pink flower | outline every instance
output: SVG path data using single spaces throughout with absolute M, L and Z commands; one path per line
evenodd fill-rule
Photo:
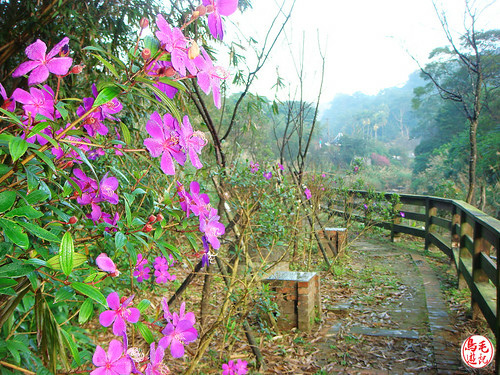
M 172 157 L 181 165 L 185 164 L 186 156 L 181 149 L 179 142 L 179 125 L 177 120 L 169 113 L 165 114 L 163 118 L 155 111 L 150 118 L 146 125 L 146 130 L 152 137 L 144 140 L 144 144 L 150 152 L 152 157 L 157 157 L 161 156 L 161 168 L 164 173 L 168 175 L 175 175 L 175 169 Z
M 263 172 L 263 176 L 267 179 L 265 180 L 270 180 L 272 177 L 272 172 Z
M 194 59 L 196 66 L 199 70 L 197 74 L 197 82 L 201 89 L 208 95 L 212 89 L 212 92 L 215 106 L 220 109 L 221 105 L 221 100 L 220 87 L 221 79 L 228 79 L 229 73 L 219 66 L 214 66 L 212 60 L 205 50 L 201 47 L 201 54 Z
M 90 137 L 94 137 L 96 134 L 105 135 L 108 133 L 109 129 L 104 125 L 103 120 L 102 112 L 99 108 L 92 111 L 83 121 L 83 126 L 88 133 Z M 81 105 L 77 110 L 77 115 L 80 117 L 89 111 L 93 106 L 94 102 L 94 98 L 83 98 L 83 108 Z
M 207 142 L 202 132 L 198 131 L 194 131 L 189 121 L 188 116 L 184 116 L 182 125 L 180 129 L 180 144 L 182 148 L 186 151 L 193 166 L 198 169 L 202 168 L 202 164 L 199 159 L 198 154 L 201 154 L 202 149 L 207 143 Z
M 236 11 L 238 4 L 238 0 L 203 0 L 203 5 L 207 6 L 210 5 L 213 7 L 213 12 L 208 15 L 208 23 L 209 29 L 213 37 L 217 39 L 223 40 L 224 32 L 224 26 L 222 22 L 221 16 L 228 16 L 232 14 Z
M 162 332 L 165 336 L 159 341 L 159 346 L 166 348 L 171 344 L 171 353 L 174 358 L 181 358 L 184 354 L 184 346 L 196 340 L 198 335 L 197 330 L 193 327 L 195 323 L 195 316 L 191 311 L 184 315 L 185 305 L 184 301 L 181 305 L 179 314 L 175 313 L 171 314 L 168 309 L 168 305 L 165 301 L 162 304 L 165 310 L 165 305 L 166 307 L 165 314 L 164 315 L 168 322 L 168 324 Z
M 150 362 L 147 366 L 145 372 L 146 375 L 160 375 L 167 374 L 170 372 L 167 366 L 163 364 L 164 352 L 164 348 L 160 346 L 155 350 L 155 343 L 152 343 L 150 347 Z
M 207 240 L 212 246 L 216 250 L 220 248 L 220 242 L 218 238 L 225 233 L 225 228 L 223 224 L 219 222 L 220 216 L 217 215 L 217 209 L 213 208 L 210 208 L 209 213 L 200 217 L 200 224 L 199 228 L 201 232 L 205 233 Z
M 189 59 L 187 52 L 188 41 L 179 28 L 173 28 L 173 30 L 161 14 L 157 15 L 156 23 L 159 30 L 155 34 L 159 40 L 163 48 L 171 54 L 171 61 L 174 69 L 179 72 L 182 76 L 186 76 L 186 67 L 192 75 L 196 75 L 196 68 L 193 60 Z
M 13 98 L 9 98 L 7 95 L 6 91 L 3 86 L 4 85 L 0 84 L 0 94 L 2 97 L 4 101 L 1 107 L 2 108 L 10 112 L 14 112 L 15 110 L 16 102 Z
M 243 375 L 247 374 L 248 371 L 247 366 L 247 362 L 240 359 L 235 363 L 232 359 L 227 364 L 223 364 L 222 369 L 222 375 Z
M 155 273 L 154 271 L 155 278 L 155 282 L 159 284 L 161 283 L 165 283 L 168 281 L 172 281 L 176 279 L 176 275 L 171 275 L 168 271 L 169 267 L 175 263 L 172 256 L 170 254 L 170 260 L 173 262 L 169 263 L 165 257 L 157 257 L 154 263 Z
M 61 76 L 67 74 L 72 64 L 73 59 L 69 57 L 55 57 L 61 50 L 65 46 L 69 43 L 69 38 L 65 37 L 57 44 L 53 48 L 47 55 L 46 53 L 47 47 L 45 43 L 39 39 L 34 43 L 27 47 L 25 51 L 26 55 L 31 61 L 24 62 L 16 69 L 12 75 L 14 77 L 20 77 L 32 71 L 28 78 L 28 85 L 33 85 L 41 83 L 48 79 L 49 73 L 52 73 Z
M 101 346 L 97 346 L 92 359 L 94 365 L 98 367 L 89 374 L 91 375 L 127 375 L 131 373 L 133 368 L 132 362 L 128 355 L 124 355 L 123 344 L 119 341 L 114 339 L 110 343 L 107 354 Z
M 118 181 L 116 177 L 108 177 L 108 172 L 102 179 L 99 184 L 99 188 L 97 196 L 98 202 L 107 201 L 112 204 L 117 204 L 119 199 L 119 198 L 115 191 L 118 187 Z
M 283 171 L 284 170 L 284 166 L 280 163 L 278 163 L 278 168 Z
M 101 253 L 96 259 L 96 263 L 99 268 L 104 271 L 110 273 L 110 276 L 114 277 L 119 275 L 120 273 L 117 269 L 116 265 L 114 263 L 105 253 Z
M 117 121 L 119 120 L 111 115 L 120 112 L 123 108 L 123 106 L 120 101 L 116 98 L 115 98 L 110 101 L 104 104 L 99 107 L 101 111 L 103 118 L 108 118 L 108 119 Z M 97 86 L 93 83 L 91 88 L 94 98 L 97 98 L 98 94 Z
M 113 292 L 108 295 L 107 299 L 108 307 L 112 310 L 107 310 L 101 313 L 99 317 L 99 321 L 102 326 L 107 327 L 113 323 L 113 333 L 116 335 L 120 335 L 126 332 L 126 325 L 125 320 L 131 323 L 135 323 L 139 320 L 140 312 L 137 308 L 129 308 L 128 306 L 132 301 L 134 297 L 133 295 L 120 304 L 120 299 L 117 292 Z
M 12 97 L 14 100 L 23 104 L 23 108 L 27 117 L 34 119 L 38 113 L 54 121 L 54 115 L 55 111 L 54 104 L 54 92 L 48 85 L 44 85 L 42 90 L 31 86 L 29 94 L 27 91 L 18 88 L 13 92 Z
M 309 200 L 312 196 L 311 192 L 307 187 L 304 191 L 304 193 L 306 197 L 307 200 Z
M 405 216 L 405 212 L 402 212 L 401 210 L 400 215 L 403 219 Z
M 250 162 L 250 172 L 252 173 L 256 173 L 259 169 L 259 165 L 260 167 L 259 163 Z

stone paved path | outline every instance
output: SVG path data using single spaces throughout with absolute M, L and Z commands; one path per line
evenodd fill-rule
M 460 356 L 460 345 L 462 340 L 454 330 L 446 302 L 440 289 L 439 280 L 425 258 L 390 243 L 364 239 L 355 243 L 349 251 L 351 269 L 346 272 L 340 271 L 334 282 L 339 292 L 324 294 L 323 307 L 327 314 L 322 332 L 324 339 L 320 340 L 320 350 L 318 357 L 324 373 L 365 374 L 464 374 L 471 373 L 462 362 Z

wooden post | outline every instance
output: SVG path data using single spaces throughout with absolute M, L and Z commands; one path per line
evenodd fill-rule
M 472 258 L 471 253 L 467 246 L 466 236 L 473 238 L 473 229 L 471 225 L 467 221 L 467 216 L 466 212 L 462 211 L 460 215 L 460 242 L 459 259 Z M 459 275 L 459 289 L 467 288 L 468 286 L 463 275 Z
M 485 272 L 481 270 L 480 265 L 480 256 L 483 251 L 487 255 L 489 255 L 489 248 L 488 243 L 483 236 L 483 229 L 480 223 L 475 222 L 474 225 L 473 239 L 474 253 L 472 260 L 472 277 L 474 283 L 487 282 L 489 281 L 489 279 Z M 471 302 L 473 318 L 474 319 L 479 316 L 481 316 L 481 311 L 478 305 L 474 300 L 471 292 Z
M 402 223 L 402 218 L 400 214 L 400 211 L 402 207 L 402 203 L 398 203 L 394 208 L 394 212 L 396 212 L 396 214 L 392 221 L 391 232 L 391 242 L 397 242 L 399 241 L 401 237 L 401 233 L 394 231 L 394 226 Z
M 431 245 L 430 234 L 433 232 L 435 225 L 432 224 L 432 217 L 436 216 L 437 214 L 437 209 L 432 203 L 428 197 L 426 200 L 426 212 L 425 233 L 425 250 L 429 250 L 429 248 Z

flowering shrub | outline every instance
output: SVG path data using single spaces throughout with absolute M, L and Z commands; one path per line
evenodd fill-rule
M 167 373 L 166 348 L 174 358 L 184 356 L 184 347 L 198 338 L 194 313 L 185 311 L 185 304 L 181 303 L 180 312 L 170 313 L 166 299 L 162 302 L 163 319 L 155 319 L 160 310 L 146 312 L 152 303 L 145 298 L 134 304 L 135 296 L 142 293 L 141 283 L 150 283 L 153 290 L 176 279 L 172 267 L 187 252 L 203 247 L 205 266 L 215 256 L 225 229 L 217 212 L 196 181 L 189 182 L 189 193 L 184 189 L 182 168 L 187 160 L 197 169 L 203 168 L 200 156 L 207 141 L 186 116 L 182 116 L 173 98 L 184 89 L 183 80 L 194 79 L 205 93 L 212 92 L 216 107 L 221 106 L 220 83 L 229 76 L 223 68 L 216 66 L 204 48 L 183 34 L 183 28 L 171 27 L 160 13 L 156 18 L 156 36 L 139 40 L 125 62 L 98 46 L 87 47 L 109 72 L 87 88 L 91 96 L 79 98 L 76 91 L 73 96 L 63 97 L 61 88 L 71 74 L 76 81 L 82 68 L 72 63 L 70 38 L 65 37 L 48 52 L 45 42 L 37 40 L 25 49 L 27 59 L 13 73 L 26 87 L 14 89 L 11 95 L 0 85 L 2 97 L 0 139 L 0 225 L 2 232 L 0 247 L 0 323 L 7 336 L 0 338 L 0 358 L 12 358 L 12 365 L 42 374 L 65 369 L 94 374 Z M 235 13 L 237 0 L 204 0 L 187 22 L 193 22 L 207 14 L 209 28 L 214 37 L 222 39 L 224 30 L 221 17 Z M 100 325 L 111 328 L 113 336 L 108 345 L 95 346 L 77 325 L 86 323 L 97 310 Z M 157 109 L 145 118 L 147 135 L 135 131 L 129 122 L 134 101 L 155 102 Z M 133 326 L 150 346 L 149 356 L 141 356 L 136 348 L 127 346 Z M 141 54 L 137 52 L 139 42 L 143 46 Z M 171 192 L 171 186 L 177 186 L 177 194 Z M 148 22 L 142 20 L 141 32 Z M 196 216 L 198 221 L 193 224 L 191 217 Z M 159 157 L 159 168 L 154 164 Z M 151 262 L 154 272 L 147 266 Z

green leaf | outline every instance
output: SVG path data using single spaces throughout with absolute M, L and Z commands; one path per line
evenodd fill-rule
M 16 192 L 11 190 L 9 191 L 4 191 L 0 193 L 0 213 L 4 212 L 11 208 L 15 201 L 16 196 Z
M 39 218 L 43 216 L 43 215 L 44 214 L 30 206 L 24 206 L 16 208 L 10 211 L 5 214 L 5 217 L 11 217 L 20 216 L 25 217 L 29 219 L 35 219 Z
M 69 276 L 74 266 L 74 244 L 73 239 L 69 231 L 64 234 L 64 235 L 60 244 L 59 253 L 59 258 L 62 272 L 67 276 Z
M 128 128 L 124 123 L 122 120 L 120 123 L 121 132 L 122 130 L 123 139 L 126 144 L 130 144 L 131 142 L 131 137 L 130 132 Z
M 0 278 L 0 288 L 3 288 L 11 286 L 17 285 L 17 283 L 14 279 L 8 278 Z
M 96 54 L 91 54 L 107 67 L 110 72 L 117 78 L 119 78 L 119 75 L 115 68 L 111 63 L 106 60 L 101 56 Z
M 1 218 L 0 219 L 0 226 L 4 230 L 4 234 L 15 244 L 26 250 L 29 246 L 29 240 L 27 234 L 23 232 L 23 229 L 18 225 L 15 222 Z
M 151 304 L 150 300 L 144 299 L 136 306 L 138 308 L 141 313 L 143 313 Z
M 135 323 L 135 324 L 141 334 L 147 343 L 150 344 L 154 341 L 154 337 L 151 331 L 148 326 L 141 322 L 140 322 Z
M 107 275 L 107 272 L 96 272 L 91 274 L 90 274 L 85 278 L 84 282 L 88 283 L 93 282 L 95 282 L 101 279 L 106 275 Z M 74 254 L 77 255 L 79 254 Z
M 74 298 L 74 291 L 70 288 L 66 286 L 62 287 L 56 292 L 54 301 L 55 303 L 66 300 Z
M 120 249 L 126 244 L 127 240 L 127 239 L 126 235 L 119 231 L 120 232 L 116 232 L 115 237 L 115 243 L 116 249 Z
M 67 121 L 68 119 L 69 112 L 67 111 L 65 107 L 66 103 L 65 103 L 62 101 L 58 101 L 56 105 L 55 106 L 57 110 L 61 115 L 63 119 Z
M 19 118 L 19 117 L 8 111 L 2 108 L 0 108 L 0 112 L 9 117 L 11 121 L 12 122 L 22 126 L 23 127 L 24 125 L 20 119 Z
M 36 190 L 32 192 L 26 197 L 27 204 L 36 204 L 46 200 L 49 196 L 45 191 L 40 190 Z
M 79 316 L 78 320 L 79 324 L 82 324 L 88 321 L 94 310 L 94 306 L 92 300 L 93 299 L 87 298 L 83 303 L 81 307 L 79 312 Z
M 80 354 L 77 347 L 75 343 L 75 339 L 68 334 L 64 329 L 60 328 L 60 332 L 61 332 L 66 342 L 70 349 L 72 355 L 78 367 L 79 366 L 81 365 L 81 359 Z
M 33 150 L 36 155 L 47 165 L 48 165 L 50 169 L 54 172 L 56 172 L 56 168 L 51 159 L 50 160 L 48 156 L 43 153 L 36 150 Z
M 28 143 L 23 139 L 19 137 L 13 137 L 9 142 L 9 151 L 13 162 L 17 161 L 27 150 L 28 148 Z
M 3 277 L 18 278 L 26 275 L 35 269 L 32 265 L 27 265 L 20 261 L 14 261 L 11 263 L 9 263 L 1 267 L 0 268 L 0 277 Z
M 73 282 L 71 285 L 75 290 L 83 294 L 88 297 L 92 298 L 95 301 L 106 307 L 107 307 L 107 304 L 106 299 L 102 293 L 96 288 L 93 286 L 79 282 Z
M 45 229 L 40 227 L 40 226 L 30 223 L 26 222 L 21 222 L 17 221 L 18 225 L 19 224 L 36 236 L 42 239 L 52 242 L 60 242 L 60 241 L 59 237 Z
M 147 35 L 144 39 L 144 44 L 145 48 L 149 49 L 151 53 L 151 56 L 154 56 L 158 50 L 159 48 L 159 43 L 157 39 L 150 35 Z
M 46 121 L 43 121 L 34 126 L 30 131 L 30 132 L 26 138 L 29 138 L 34 136 L 40 133 L 40 131 L 44 130 L 46 128 L 50 125 L 50 123 Z
M 132 217 L 130 207 L 127 199 L 125 199 L 125 210 L 126 214 L 127 226 L 130 227 L 132 222 Z
M 55 270 L 61 270 L 60 257 L 59 255 L 55 255 L 46 262 L 47 266 Z M 75 268 L 81 265 L 87 261 L 87 259 L 86 255 L 78 253 L 74 253 L 73 256 L 73 268 Z
M 118 96 L 121 93 L 122 89 L 116 86 L 108 86 L 104 88 L 103 88 L 99 94 L 94 102 L 93 107 L 97 107 L 106 103 L 112 100 Z

